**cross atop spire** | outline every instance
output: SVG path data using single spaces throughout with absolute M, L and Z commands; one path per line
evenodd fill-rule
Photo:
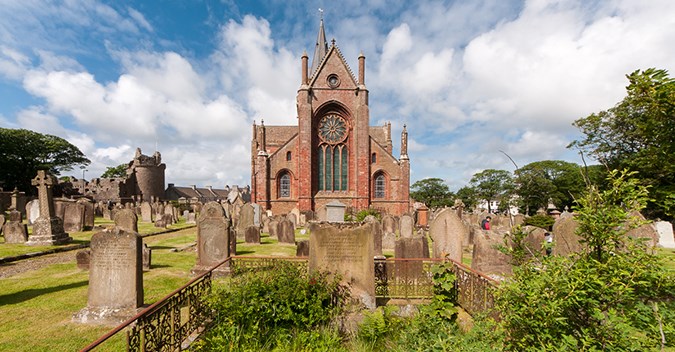
M 326 40 L 323 19 L 323 10 L 319 8 L 320 18 L 320 26 L 315 47 L 314 55 L 312 59 L 312 62 L 310 74 L 313 75 L 318 67 L 319 64 L 323 59 L 327 53 L 328 49 L 328 44 Z

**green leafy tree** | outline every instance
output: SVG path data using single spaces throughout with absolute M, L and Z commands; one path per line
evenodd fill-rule
M 470 181 L 470 185 L 474 190 L 478 200 L 486 201 L 488 205 L 488 211 L 492 211 L 490 204 L 490 200 L 507 200 L 512 194 L 514 187 L 513 179 L 511 173 L 505 170 L 487 169 L 478 173 L 474 174 Z
M 76 165 L 87 165 L 91 162 L 78 148 L 62 138 L 55 136 L 22 129 L 10 129 L 0 128 L 0 181 L 7 190 L 15 187 L 29 194 L 36 194 L 36 189 L 31 184 L 31 179 L 35 177 L 38 169 L 45 169 L 54 175 L 59 175 L 63 171 L 71 170 Z
M 126 171 L 128 166 L 126 163 L 113 167 L 107 167 L 106 171 L 101 175 L 101 178 L 124 178 L 127 176 Z
M 559 160 L 547 160 L 534 162 L 526 165 L 515 172 L 516 177 L 514 182 L 518 185 L 516 191 L 521 202 L 524 212 L 530 215 L 534 213 L 540 208 L 548 205 L 549 200 L 553 202 L 558 208 L 562 209 L 566 206 L 570 208 L 575 204 L 574 199 L 579 197 L 585 190 L 586 184 L 584 177 L 585 170 L 580 166 L 576 164 Z
M 579 198 L 579 205 L 576 209 L 579 226 L 577 232 L 586 246 L 586 251 L 567 257 L 558 256 L 538 258 L 533 261 L 526 261 L 524 255 L 519 266 L 514 268 L 514 277 L 500 285 L 495 301 L 501 314 L 501 322 L 508 351 L 560 351 L 564 350 L 601 351 L 645 351 L 672 346 L 675 339 L 675 303 L 674 299 L 675 279 L 672 273 L 666 270 L 659 258 L 641 241 L 627 236 L 628 231 L 645 223 L 630 214 L 642 209 L 647 201 L 647 190 L 628 172 L 612 171 L 608 178 L 608 188 L 602 192 L 597 186 L 590 186 L 585 194 Z
M 410 195 L 415 200 L 423 203 L 431 209 L 436 209 L 447 206 L 450 206 L 454 204 L 454 194 L 449 189 L 442 179 L 438 178 L 428 178 L 416 182 L 412 185 Z
M 588 153 L 611 169 L 627 169 L 639 172 L 638 176 L 642 184 L 652 186 L 650 191 L 653 201 L 648 204 L 647 215 L 654 217 L 672 217 L 675 210 L 675 149 L 675 79 L 669 77 L 667 71 L 652 68 L 642 71 L 638 70 L 628 75 L 627 96 L 613 108 L 577 120 L 573 123 L 585 135 L 583 139 L 572 142 L 569 147 L 576 147 Z
M 478 201 L 476 192 L 473 188 L 465 186 L 457 190 L 456 194 L 457 198 L 461 199 L 464 204 L 466 209 L 474 209 L 476 206 Z

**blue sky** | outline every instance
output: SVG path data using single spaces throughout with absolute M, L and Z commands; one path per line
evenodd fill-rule
M 472 174 L 486 168 L 513 170 L 513 165 L 499 150 L 507 153 L 521 166 L 536 160 L 561 159 L 580 163 L 577 153 L 565 147 L 580 134 L 571 124 L 576 119 L 613 106 L 625 95 L 626 73 L 655 66 L 675 73 L 675 2 L 668 0 L 578 1 L 535 0 L 531 1 L 246 1 L 62 1 L 0 0 L 0 128 L 24 128 L 57 135 L 76 145 L 92 160 L 85 178 L 97 177 L 108 167 L 132 160 L 136 146 L 151 155 L 156 145 L 167 165 L 166 183 L 219 187 L 249 184 L 251 124 L 264 118 L 266 124 L 296 125 L 295 97 L 300 77 L 300 57 L 304 49 L 312 55 L 319 22 L 318 8 L 323 8 L 327 38 L 334 38 L 353 71 L 360 51 L 366 55 L 366 84 L 370 90 L 371 126 L 391 122 L 396 137 L 404 124 L 408 124 L 412 182 L 428 177 L 442 177 L 454 191 L 467 183 Z M 394 138 L 396 156 L 400 142 Z

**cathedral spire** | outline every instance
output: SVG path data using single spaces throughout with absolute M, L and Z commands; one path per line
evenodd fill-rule
M 326 39 L 324 28 L 323 17 L 323 10 L 319 8 L 320 15 L 321 17 L 320 22 L 320 26 L 315 47 L 314 55 L 312 59 L 311 72 L 310 70 L 311 75 L 314 75 L 320 63 L 323 59 L 327 53 L 328 49 L 328 45 Z

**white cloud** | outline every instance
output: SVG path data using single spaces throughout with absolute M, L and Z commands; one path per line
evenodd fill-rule
M 3 45 L 0 45 L 0 74 L 14 80 L 19 80 L 25 73 L 30 63 L 30 58 L 13 49 Z
M 148 31 L 152 32 L 153 30 L 152 26 L 150 24 L 143 15 L 143 14 L 136 10 L 128 6 L 127 10 L 129 14 L 138 25 Z

